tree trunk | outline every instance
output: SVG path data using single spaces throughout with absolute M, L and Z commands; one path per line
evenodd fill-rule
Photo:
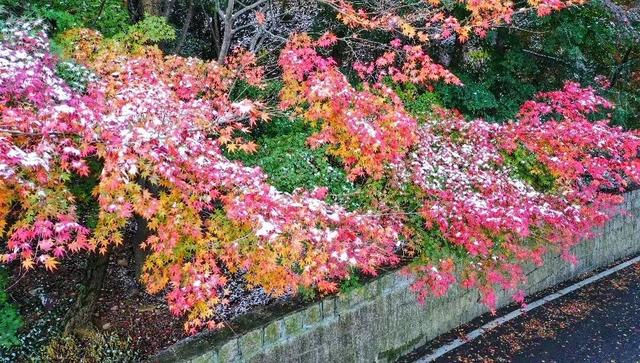
M 128 8 L 130 16 L 133 22 L 137 22 L 143 19 L 145 15 L 160 16 L 162 15 L 162 0 L 125 0 L 126 6 Z
M 136 281 L 140 281 L 141 276 L 145 260 L 149 254 L 148 250 L 142 249 L 140 246 L 148 237 L 150 233 L 148 227 L 147 221 L 142 217 L 136 214 L 135 216 L 136 230 L 132 237 L 132 241 L 134 254 L 134 272 Z
M 104 283 L 107 272 L 109 259 L 109 252 L 104 254 L 94 253 L 87 258 L 87 262 L 84 281 L 73 307 L 66 313 L 64 335 L 72 335 L 83 336 L 94 328 L 92 323 L 93 315 L 95 311 L 97 301 Z
M 140 282 L 140 279 L 145 261 L 150 253 L 149 249 L 145 249 L 141 248 L 141 244 L 145 242 L 150 235 L 150 231 L 148 227 L 148 223 L 146 219 L 136 213 L 134 216 L 134 220 L 136 227 L 135 231 L 131 237 L 131 243 L 133 247 L 134 259 L 134 272 L 136 281 Z M 150 183 L 147 179 L 139 178 L 136 181 L 141 187 L 147 190 L 155 197 L 159 197 L 159 187 Z
M 125 0 L 127 10 L 128 10 L 129 15 L 131 22 L 135 23 L 141 20 L 142 16 L 140 13 L 140 7 L 138 3 L 138 0 Z
M 220 19 L 218 13 L 219 8 L 216 3 L 216 5 L 214 9 L 214 13 L 211 17 L 211 21 L 209 27 L 213 43 L 215 57 L 217 58 L 220 52 Z M 207 13 L 206 9 L 202 6 L 203 13 Z
M 194 8 L 194 4 L 192 0 L 190 0 L 188 9 L 183 25 L 181 32 L 181 34 L 177 44 L 176 45 L 174 51 L 174 53 L 178 54 L 184 44 L 184 42 L 186 38 L 188 30 L 190 26 L 193 14 Z
M 228 0 L 227 7 L 224 16 L 224 26 L 223 39 L 219 54 L 217 59 L 218 63 L 223 63 L 227 55 L 228 51 L 230 47 L 233 34 L 233 11 L 235 3 L 235 0 Z

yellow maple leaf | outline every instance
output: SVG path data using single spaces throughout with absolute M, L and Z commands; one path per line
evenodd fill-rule
M 242 144 L 240 147 L 241 151 L 242 150 L 247 153 L 255 153 L 257 150 L 257 144 L 253 142 L 249 142 L 245 144 Z
M 33 268 L 34 266 L 34 261 L 31 259 L 26 259 L 22 261 L 22 266 L 26 269 L 28 270 Z
M 219 143 L 223 145 L 228 143 L 232 140 L 231 139 L 230 135 L 224 134 L 222 136 L 221 134 L 218 138 Z
M 46 269 L 50 271 L 52 271 L 56 269 L 59 262 L 53 257 L 48 257 L 44 259 L 43 263 Z
M 227 145 L 227 150 L 232 153 L 236 151 L 237 151 L 238 147 L 237 144 L 233 143 L 231 143 Z
M 416 29 L 410 24 L 405 22 L 406 23 L 401 24 L 401 27 L 400 27 L 403 34 L 408 37 L 414 37 L 416 33 Z

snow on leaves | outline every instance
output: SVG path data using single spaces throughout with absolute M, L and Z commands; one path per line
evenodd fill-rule
M 95 73 L 82 93 L 69 87 L 55 72 L 57 60 L 49 51 L 48 39 L 35 23 L 12 23 L 1 33 L 0 60 L 0 226 L 7 253 L 0 255 L 1 262 L 20 261 L 25 268 L 41 266 L 52 271 L 68 253 L 91 250 L 106 253 L 111 247 L 125 242 L 122 230 L 137 215 L 145 220 L 151 233 L 142 246 L 150 251 L 141 278 L 151 293 L 166 291 L 171 312 L 187 316 L 186 330 L 220 326 L 213 312 L 217 305 L 226 303 L 225 286 L 230 274 L 242 271 L 249 285 L 280 295 L 308 286 L 329 293 L 354 269 L 373 275 L 380 267 L 398 263 L 397 250 L 405 230 L 402 210 L 349 211 L 326 202 L 327 189 L 283 193 L 270 186 L 263 171 L 228 159 L 223 151 L 253 151 L 257 146 L 241 137 L 267 118 L 266 106 L 253 99 L 231 99 L 232 87 L 239 80 L 261 87 L 263 73 L 252 54 L 238 51 L 230 55 L 224 64 L 162 54 L 158 48 L 144 44 L 125 44 L 85 29 L 74 29 L 62 37 L 66 53 Z M 393 179 L 419 188 L 419 212 L 427 228 L 439 231 L 446 241 L 466 254 L 460 270 L 454 259 L 430 260 L 412 269 L 418 278 L 413 287 L 421 300 L 430 294 L 443 295 L 460 275 L 462 286 L 479 288 L 486 304 L 495 305 L 495 287 L 513 290 L 524 281 L 522 262 L 541 263 L 546 250 L 558 251 L 571 260 L 570 248 L 610 218 L 623 199 L 618 193 L 640 182 L 640 135 L 607 125 L 606 110 L 613 106 L 590 89 L 568 82 L 562 90 L 544 93 L 524 104 L 516 121 L 499 126 L 480 120 L 466 121 L 453 111 L 439 110 L 421 124 L 404 108 L 401 100 L 385 82 L 411 82 L 427 87 L 434 81 L 460 83 L 452 74 L 434 63 L 421 49 L 394 39 L 389 46 L 399 51 L 386 54 L 370 64 L 355 64 L 364 82 L 358 87 L 351 85 L 334 60 L 321 53 L 339 40 L 328 32 L 315 41 L 305 34 L 292 36 L 279 57 L 283 80 L 280 107 L 303 117 L 320 130 L 308 140 L 312 146 L 327 145 L 329 153 L 341 158 L 351 178 Z M 67 183 L 72 176 L 90 176 L 98 179 L 93 194 L 98 204 L 97 221 L 91 228 L 79 211 L 79 203 Z M 532 173 L 546 173 L 552 185 L 540 189 L 517 174 L 517 152 L 536 160 L 540 170 L 525 170 Z M 356 11 L 341 13 L 346 24 L 374 28 L 383 23 Z M 420 37 L 422 31 L 407 23 L 399 24 L 405 36 Z M 102 167 L 96 174 L 88 165 L 96 161 Z M 514 298 L 522 300 L 522 292 L 516 291 Z
M 520 266 L 529 260 L 541 265 L 545 251 L 558 251 L 571 262 L 575 262 L 569 249 L 583 239 L 593 236 L 593 229 L 603 225 L 616 211 L 623 198 L 619 193 L 638 183 L 640 138 L 637 132 L 624 132 L 617 127 L 607 126 L 607 120 L 591 122 L 587 120 L 612 105 L 591 90 L 568 81 L 562 90 L 539 94 L 538 100 L 525 103 L 520 111 L 519 120 L 503 125 L 491 124 L 482 120 L 466 121 L 452 112 L 441 112 L 440 117 L 420 127 L 418 147 L 409 155 L 408 166 L 412 179 L 427 195 L 421 212 L 429 229 L 436 226 L 451 243 L 464 247 L 474 262 L 463 269 L 465 287 L 479 287 L 488 306 L 494 305 L 493 285 L 512 290 L 525 280 Z M 523 146 L 548 170 L 555 183 L 551 189 L 541 191 L 517 178 L 514 168 L 504 159 Z M 421 268 L 417 271 L 426 280 L 417 282 L 416 289 L 433 286 L 435 272 Z M 436 281 L 452 281 L 446 272 Z
M 88 229 L 77 223 L 73 196 L 64 185 L 65 174 L 74 173 L 85 176 L 88 172 L 85 157 L 93 152 L 93 148 L 87 141 L 94 137 L 87 127 L 94 124 L 100 118 L 102 96 L 99 90 L 92 88 L 85 94 L 77 94 L 55 75 L 54 67 L 57 60 L 48 52 L 49 44 L 38 23 L 15 23 L 3 30 L 0 48 L 0 195 L 4 199 L 0 203 L 0 214 L 4 227 L 7 217 L 15 220 L 8 235 L 7 246 L 9 253 L 0 256 L 0 260 L 7 262 L 20 259 L 24 267 L 29 268 L 39 263 L 50 269 L 54 268 L 59 258 L 72 251 L 91 248 L 87 242 Z M 19 216 L 11 214 L 16 203 L 25 211 Z
M 325 191 L 281 193 L 269 185 L 261 169 L 245 167 L 224 157 L 221 149 L 248 145 L 236 134 L 248 131 L 255 123 L 266 118 L 259 103 L 246 99 L 230 100 L 230 88 L 236 79 L 259 85 L 261 72 L 249 53 L 234 53 L 224 65 L 172 56 L 165 57 L 154 47 L 143 46 L 133 49 L 100 38 L 99 34 L 86 30 L 74 30 L 71 53 L 101 77 L 85 95 L 71 90 L 54 72 L 56 59 L 48 53 L 47 36 L 24 25 L 26 31 L 4 35 L 0 60 L 3 69 L 1 144 L 3 151 L 0 161 L 3 222 L 7 219 L 13 205 L 19 205 L 17 222 L 9 225 L 7 251 L 2 257 L 3 262 L 19 259 L 27 269 L 39 264 L 53 270 L 62 256 L 80 250 L 97 250 L 104 253 L 112 246 L 124 243 L 122 230 L 135 214 L 144 217 L 152 233 L 143 245 L 150 250 L 142 278 L 151 293 L 169 289 L 168 303 L 175 314 L 189 314 L 185 328 L 192 332 L 204 325 L 215 326 L 213 308 L 223 302 L 227 271 L 245 270 L 248 282 L 276 294 L 295 292 L 300 286 L 314 286 L 325 292 L 336 290 L 336 280 L 347 277 L 353 267 L 374 275 L 380 266 L 394 263 L 399 224 L 387 223 L 379 217 L 361 215 L 324 202 Z M 87 174 L 86 158 L 96 158 L 103 164 L 95 194 L 100 208 L 96 227 L 90 231 L 76 213 L 73 196 L 63 181 L 68 173 Z M 244 235 L 222 234 L 219 230 L 244 231 Z

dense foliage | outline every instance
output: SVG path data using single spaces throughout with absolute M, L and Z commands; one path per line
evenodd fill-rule
M 81 10 L 70 20 L 56 12 L 56 54 L 41 22 L 20 18 L 7 21 L 0 33 L 0 233 L 4 249 L 0 262 L 19 263 L 22 269 L 42 267 L 52 271 L 72 253 L 92 251 L 102 253 L 128 242 L 124 231 L 134 218 L 142 219 L 150 231 L 140 245 L 148 252 L 140 278 L 149 293 L 165 293 L 172 313 L 187 316 L 186 331 L 220 327 L 214 308 L 227 302 L 227 281 L 241 271 L 249 287 L 280 295 L 313 290 L 328 294 L 356 283 L 358 274 L 375 275 L 382 266 L 397 265 L 403 256 L 411 256 L 417 296 L 442 295 L 458 280 L 466 288 L 479 288 L 486 304 L 494 309 L 496 288 L 511 290 L 518 302 L 525 298 L 518 288 L 525 279 L 521 266 L 528 261 L 540 264 L 549 250 L 573 261 L 570 249 L 621 210 L 622 192 L 640 183 L 640 134 L 608 124 L 616 107 L 598 91 L 607 95 L 607 82 L 600 78 L 589 87 L 573 81 L 555 82 L 558 90 L 539 92 L 531 85 L 517 97 L 494 96 L 496 81 L 488 86 L 464 72 L 458 75 L 432 58 L 434 43 L 462 44 L 528 12 L 544 16 L 578 1 L 529 1 L 530 7 L 516 10 L 511 2 L 466 2 L 451 7 L 438 1 L 413 2 L 403 7 L 335 1 L 325 2 L 338 16 L 340 36 L 327 30 L 318 36 L 299 32 L 283 40 L 276 64 L 262 62 L 254 53 L 239 49 L 217 52 L 218 62 L 164 53 L 156 44 L 176 40 L 176 33 L 162 17 L 149 16 L 133 25 L 96 24 L 105 34 L 85 27 L 97 9 Z M 492 63 L 491 71 L 516 79 L 523 74 L 509 60 Z M 260 28 L 272 14 L 257 12 L 248 25 Z M 501 125 L 473 118 L 494 109 Z M 277 100 L 267 90 L 277 83 Z M 477 49 L 476 59 L 490 58 Z M 542 41 L 553 49 L 554 38 Z M 36 2 L 33 9 L 49 9 Z
M 126 30 L 129 25 L 129 16 L 123 1 L 116 0 L 94 1 L 70 0 L 38 0 L 25 2 L 21 2 L 10 0 L 0 0 L 0 6 L 4 6 L 13 12 L 33 16 L 44 19 L 50 23 L 55 31 L 62 32 L 73 28 L 84 27 L 91 27 L 96 29 L 106 36 L 111 36 L 117 34 Z
M 170 56 L 164 58 L 156 48 L 102 40 L 97 33 L 85 30 L 70 32 L 75 58 L 92 66 L 102 79 L 82 95 L 70 89 L 55 73 L 55 58 L 48 53 L 44 32 L 33 33 L 33 24 L 23 23 L 8 27 L 3 34 L 3 97 L 6 101 L 3 108 L 2 171 L 3 218 L 12 218 L 4 261 L 20 260 L 26 269 L 39 264 L 52 270 L 67 253 L 87 250 L 106 251 L 110 246 L 122 244 L 122 230 L 135 212 L 146 219 L 154 233 L 143 243 L 150 251 L 142 278 L 150 292 L 160 292 L 170 283 L 173 289 L 168 298 L 173 312 L 191 311 L 190 324 L 197 326 L 212 315 L 212 308 L 225 298 L 221 293 L 226 279 L 218 265 L 221 261 L 230 272 L 246 268 L 248 282 L 280 294 L 311 284 L 329 292 L 337 288 L 332 279 L 346 277 L 352 264 L 373 274 L 378 266 L 396 261 L 392 251 L 397 239 L 396 227 L 382 224 L 377 217 L 364 217 L 323 201 L 326 191 L 282 193 L 267 184 L 262 171 L 229 161 L 222 153 L 222 148 L 252 150 L 256 145 L 233 134 L 247 131 L 258 119 L 266 117 L 258 103 L 246 99 L 235 101 L 228 99 L 228 89 L 237 78 L 252 83 L 259 82 L 261 74 L 249 53 L 236 53 L 227 60 L 227 66 Z M 87 177 L 89 158 L 99 158 L 103 164 L 99 183 L 94 191 L 101 209 L 93 232 L 79 223 L 73 195 L 65 182 L 72 173 Z M 144 188 L 136 179 L 146 179 L 154 188 Z M 18 214 L 12 214 L 14 204 L 21 205 Z
M 18 344 L 17 331 L 22 325 L 22 320 L 14 304 L 9 300 L 9 296 L 5 289 L 7 286 L 7 273 L 4 269 L 0 269 L 0 349 L 7 349 L 14 345 Z
M 269 182 L 279 190 L 286 192 L 292 192 L 298 188 L 311 190 L 317 187 L 327 187 L 328 191 L 327 199 L 336 201 L 345 206 L 357 206 L 351 200 L 350 195 L 356 192 L 356 186 L 347 180 L 345 171 L 337 160 L 326 154 L 326 148 L 318 148 L 312 149 L 307 146 L 307 139 L 313 133 L 313 129 L 304 124 L 301 120 L 291 120 L 282 118 L 278 118 L 263 125 L 263 131 L 257 130 L 260 135 L 255 142 L 260 146 L 255 153 L 231 153 L 230 157 L 239 159 L 247 166 L 259 166 L 268 176 Z
M 629 182 L 640 183 L 638 152 L 640 145 L 638 136 L 607 126 L 607 120 L 591 122 L 589 118 L 612 106 L 591 89 L 569 82 L 559 91 L 538 94 L 538 100 L 524 103 L 516 121 L 502 126 L 479 120 L 469 122 L 446 110 L 440 117 L 433 115 L 421 126 L 403 109 L 401 101 L 383 84 L 377 84 L 382 94 L 391 95 L 392 109 L 384 99 L 374 99 L 372 92 L 352 90 L 341 73 L 336 70 L 332 61 L 318 56 L 313 47 L 324 46 L 324 36 L 314 43 L 307 38 L 293 38 L 281 57 L 285 80 L 284 107 L 289 98 L 306 101 L 305 120 L 323 120 L 325 128 L 311 138 L 312 145 L 320 140 L 330 145 L 330 151 L 342 158 L 352 177 L 368 174 L 375 178 L 388 177 L 409 180 L 419 187 L 425 203 L 421 211 L 427 228 L 437 227 L 447 240 L 466 249 L 474 263 L 464 270 L 466 287 L 480 286 L 488 306 L 495 306 L 493 286 L 500 285 L 506 289 L 516 288 L 524 279 L 520 266 L 523 261 L 542 261 L 542 255 L 552 246 L 571 259 L 569 248 L 583 238 L 589 237 L 592 228 L 605 222 L 623 198 L 602 191 L 624 191 Z M 546 190 L 538 191 L 513 176 L 514 172 L 503 158 L 523 148 L 534 155 L 543 168 L 537 173 L 549 172 L 554 184 Z M 441 273 L 435 267 L 418 269 L 427 273 L 414 287 L 420 291 L 425 283 L 437 294 L 444 293 L 454 280 L 451 261 L 445 259 Z M 410 70 L 401 76 L 416 84 L 422 83 L 421 74 Z M 294 95 L 287 94 L 287 86 L 296 91 Z M 436 80 L 439 73 L 430 72 Z M 408 167 L 401 165 L 407 159 Z
M 612 115 L 612 121 L 628 128 L 638 128 L 637 114 L 640 106 L 637 90 L 640 45 L 637 33 L 626 31 L 601 1 L 592 1 L 580 7 L 571 8 L 541 18 L 531 14 L 519 19 L 517 26 L 494 29 L 483 39 L 477 39 L 452 51 L 449 68 L 465 82 L 465 88 L 440 85 L 436 87 L 442 103 L 446 107 L 459 109 L 466 115 L 500 121 L 514 118 L 521 104 L 542 90 L 552 90 L 561 87 L 565 80 L 575 80 L 584 85 L 591 85 L 603 91 L 617 106 Z M 604 88 L 594 80 L 599 75 L 612 84 Z

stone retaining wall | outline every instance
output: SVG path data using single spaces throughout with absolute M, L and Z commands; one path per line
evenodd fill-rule
M 478 302 L 479 292 L 455 287 L 444 297 L 428 299 L 424 305 L 417 303 L 415 296 L 408 288 L 411 279 L 396 271 L 383 275 L 348 294 L 329 297 L 288 314 L 271 316 L 257 327 L 234 333 L 227 332 L 205 333 L 180 342 L 152 358 L 152 362 L 376 362 L 390 362 L 446 332 L 487 312 L 486 307 Z M 576 246 L 574 251 L 580 262 L 574 267 L 556 256 L 550 256 L 543 267 L 527 266 L 528 282 L 524 289 L 529 294 L 533 294 L 589 271 L 605 266 L 619 259 L 640 254 L 640 191 L 626 193 L 625 209 L 630 213 L 616 217 L 599 233 L 599 237 Z M 498 305 L 503 306 L 511 302 L 508 294 L 501 294 Z

